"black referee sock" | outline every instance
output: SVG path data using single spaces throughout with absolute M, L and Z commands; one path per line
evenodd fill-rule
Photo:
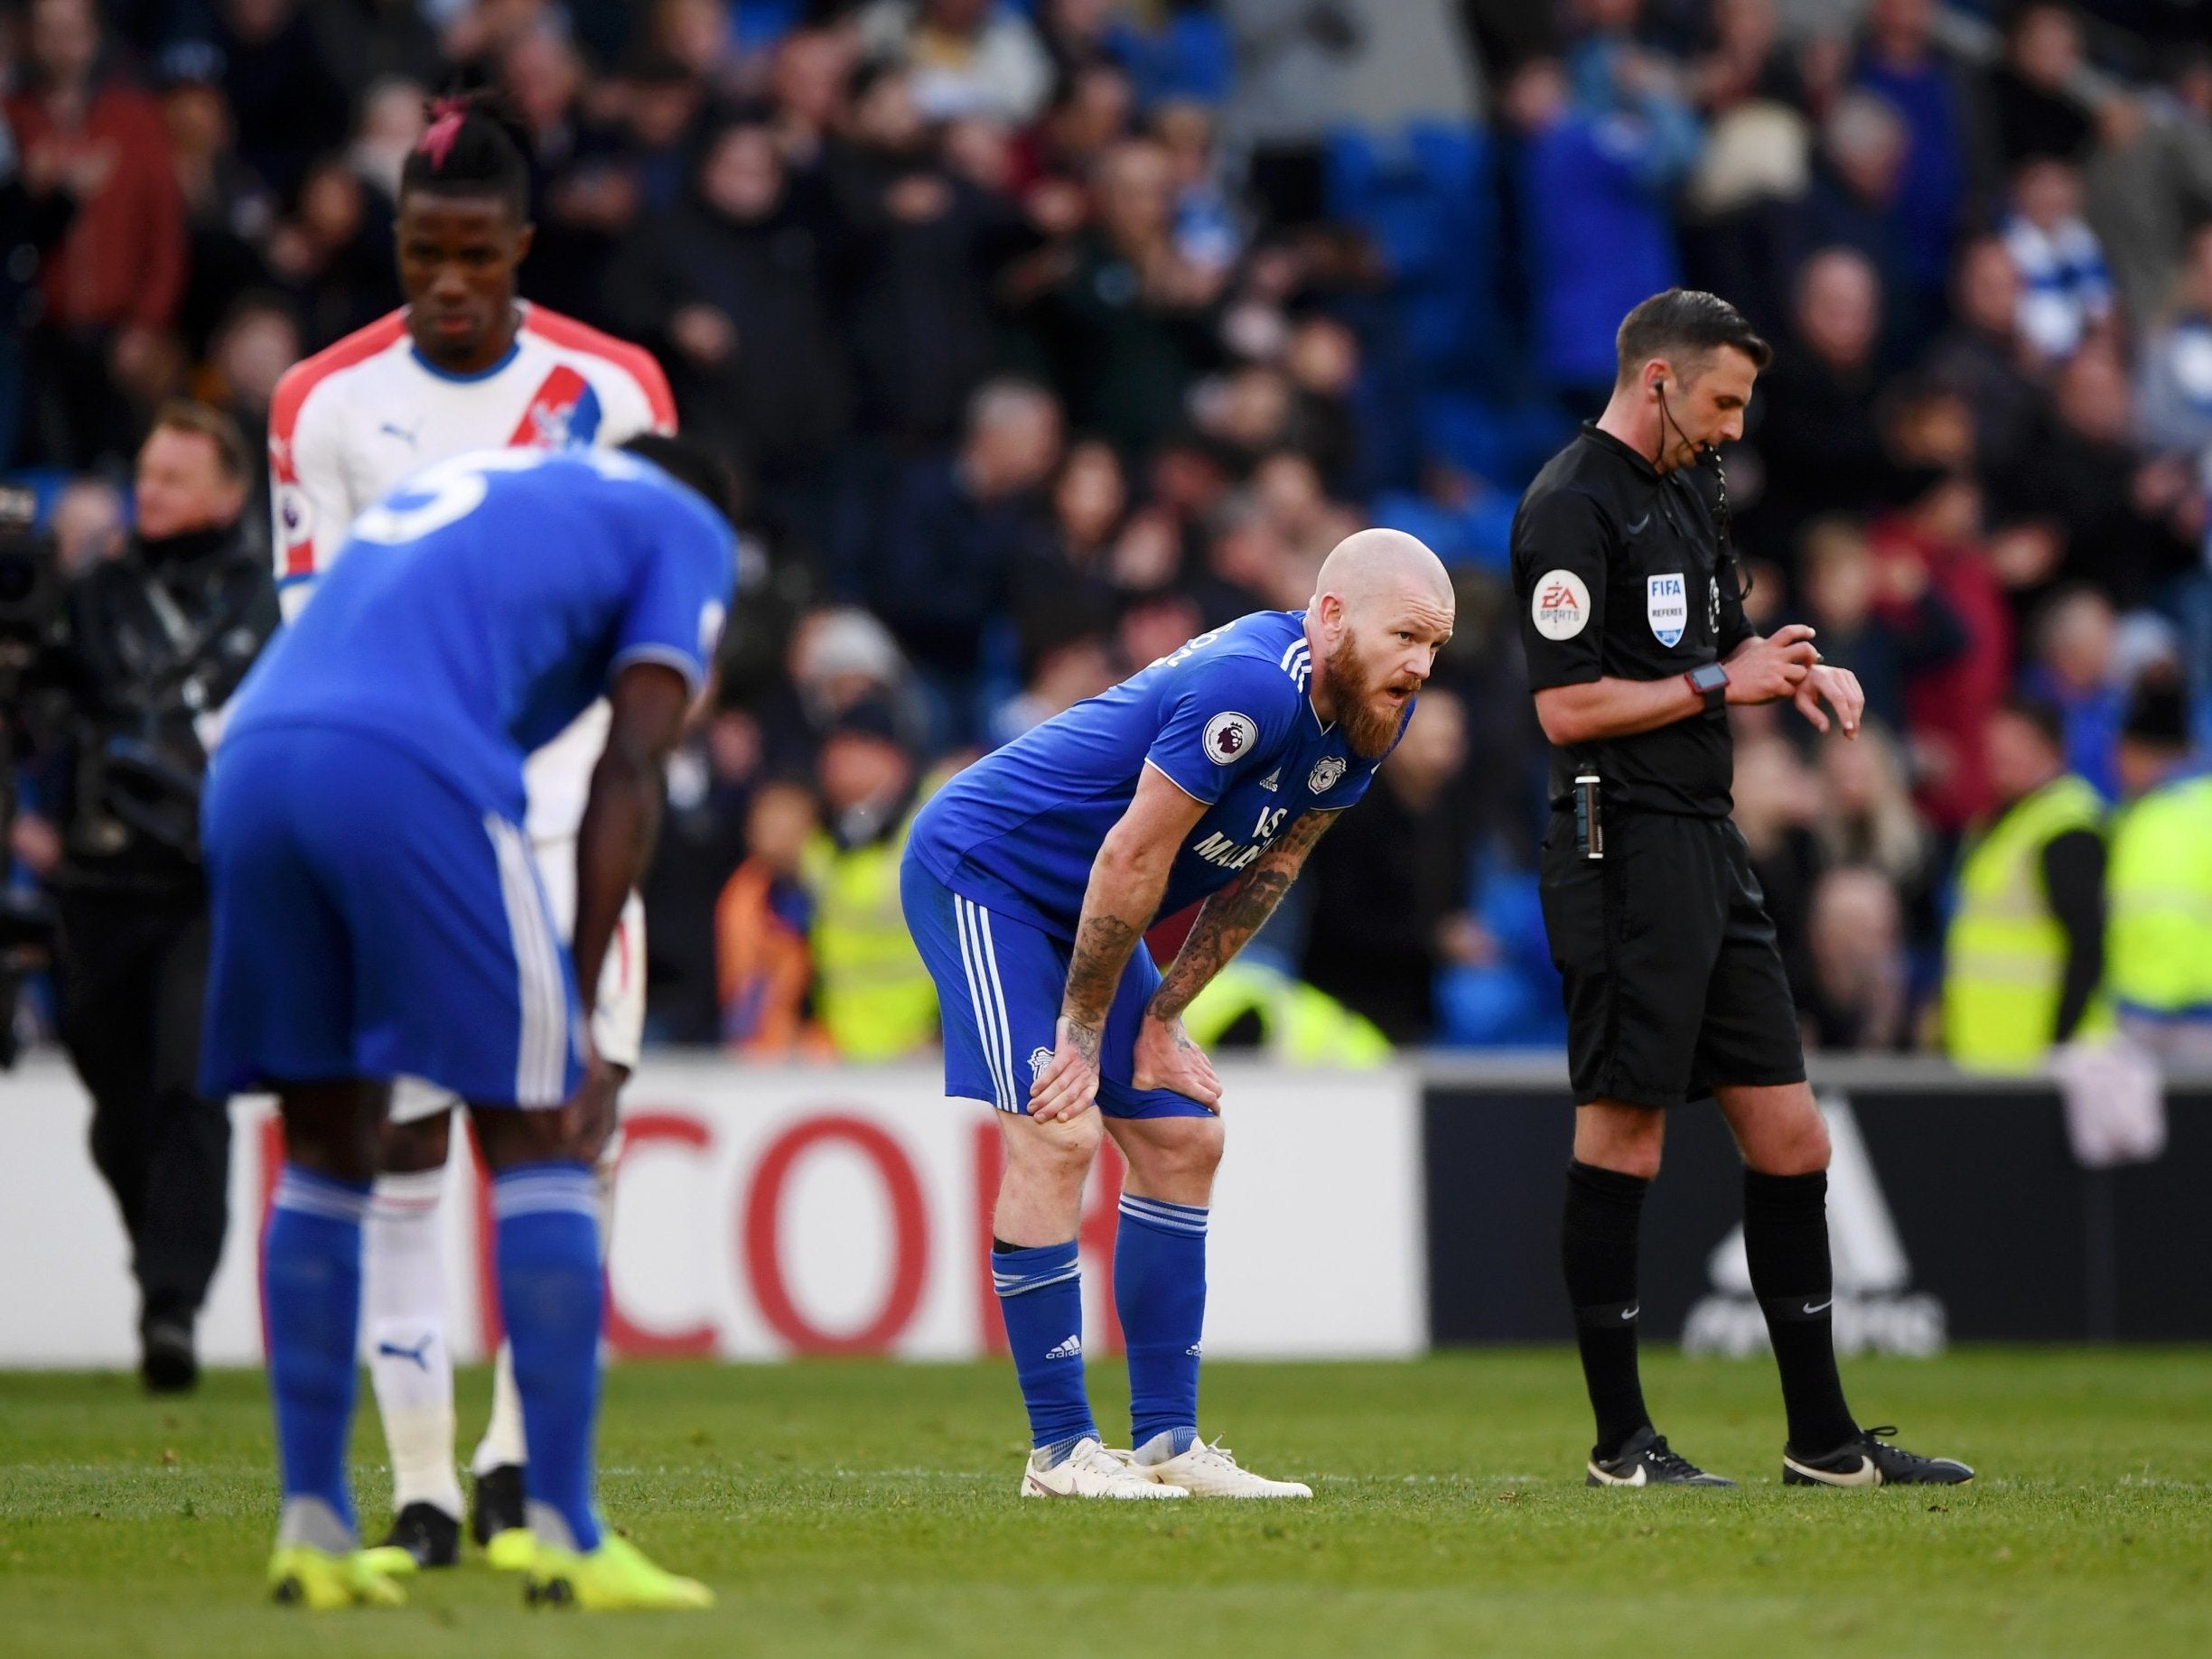
M 1826 1172 L 1778 1176 L 1745 1170 L 1744 1238 L 1752 1287 L 1765 1316 L 1781 1381 L 1790 1444 L 1798 1451 L 1815 1456 L 1838 1448 L 1857 1435 L 1857 1427 L 1845 1403 L 1835 1361 L 1833 1333 L 1833 1279 L 1825 1211 Z
M 1617 1455 L 1623 1444 L 1649 1421 L 1641 1392 L 1638 1361 L 1638 1282 L 1641 1207 L 1649 1180 L 1573 1160 L 1569 1165 L 1563 1232 L 1563 1261 L 1587 1387 L 1596 1420 L 1595 1454 L 1601 1459 Z

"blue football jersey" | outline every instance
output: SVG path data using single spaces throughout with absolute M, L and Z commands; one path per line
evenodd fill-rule
M 1092 866 L 1104 839 L 1132 802 L 1143 768 L 1151 765 L 1208 808 L 1177 854 L 1160 913 L 1172 914 L 1228 883 L 1303 812 L 1349 807 L 1363 796 L 1379 762 L 1355 756 L 1339 725 L 1323 725 L 1307 695 L 1311 671 L 1302 612 L 1260 612 L 1197 638 L 1098 697 L 1082 702 L 960 772 L 924 806 L 914 825 L 910 850 L 940 881 L 977 904 L 1072 940 Z
M 644 462 L 616 452 L 499 450 L 462 455 L 412 477 L 360 516 L 313 602 L 281 632 L 249 675 L 234 706 L 226 741 L 277 727 L 336 727 L 372 733 L 406 749 L 481 806 L 519 818 L 525 807 L 523 758 L 555 736 L 601 696 L 621 666 L 643 659 L 667 664 L 698 688 L 714 653 L 734 579 L 734 537 L 704 499 Z

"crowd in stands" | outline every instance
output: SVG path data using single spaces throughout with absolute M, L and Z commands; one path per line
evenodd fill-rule
M 1461 622 L 1410 737 L 1254 949 L 1258 965 L 1326 992 L 1394 1041 L 1542 1045 L 1563 1031 L 1530 872 L 1544 819 L 1543 756 L 1515 645 L 1505 542 L 1519 489 L 1610 388 L 1619 317 L 1669 284 L 1710 288 L 1738 303 L 1778 347 L 1726 476 L 1758 623 L 1806 620 L 1866 685 L 1871 719 L 1856 744 L 1820 741 L 1794 715 L 1740 718 L 1737 801 L 1813 1039 L 1844 1049 L 1926 1046 L 1959 848 L 2000 805 L 1986 746 L 2008 699 L 2058 713 L 2064 762 L 2117 806 L 2129 711 L 2170 681 L 2204 741 L 2212 707 L 2212 11 L 2202 5 L 1935 5 L 1931 0 L 1463 0 L 1452 6 L 1486 113 L 1361 127 L 1340 113 L 1374 0 L 32 0 L 9 16 L 0 190 L 0 457 L 39 487 L 69 569 L 106 557 L 123 531 L 122 468 L 162 399 L 191 394 L 259 430 L 284 368 L 394 307 L 393 191 L 430 93 L 455 83 L 499 87 L 528 147 L 537 226 L 525 294 L 651 349 L 668 370 L 683 424 L 742 465 L 745 553 L 717 703 L 677 757 L 650 903 L 653 1036 L 766 1052 L 900 1053 L 929 1040 L 929 1008 L 900 998 L 895 853 L 915 798 L 947 769 L 1248 610 L 1302 605 L 1321 556 L 1350 527 L 1379 521 L 1423 535 L 1454 568 Z

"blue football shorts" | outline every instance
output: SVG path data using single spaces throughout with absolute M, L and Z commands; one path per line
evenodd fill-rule
M 910 930 L 936 983 L 943 1027 L 947 1094 L 1026 1115 L 1031 1086 L 1052 1058 L 1072 947 L 1031 924 L 993 912 L 949 889 L 910 851 L 901 865 L 901 899 Z M 1124 971 L 1103 1031 L 1097 1105 L 1106 1116 L 1130 1118 L 1211 1115 L 1203 1104 L 1172 1090 L 1133 1087 L 1134 1049 L 1142 1015 L 1162 977 L 1148 951 L 1141 945 Z
M 212 767 L 203 810 L 203 837 L 211 890 L 212 939 L 201 1074 L 202 1091 L 214 1096 L 288 1083 L 417 1077 L 478 1104 L 550 1107 L 565 1102 L 581 1079 L 579 1007 L 569 955 L 556 929 L 521 825 L 479 806 L 405 750 L 370 734 L 301 725 L 254 731 L 223 745 Z

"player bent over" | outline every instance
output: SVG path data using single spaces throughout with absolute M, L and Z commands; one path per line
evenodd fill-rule
M 439 98 L 401 171 L 395 231 L 397 279 L 406 304 L 291 368 L 277 387 L 271 410 L 270 452 L 278 581 L 286 618 L 298 616 L 341 553 L 353 518 L 420 469 L 497 444 L 518 448 L 611 447 L 646 433 L 673 431 L 675 408 L 662 371 L 649 353 L 518 297 L 518 269 L 531 244 L 529 162 L 493 97 Z M 394 1569 L 453 1566 L 459 1559 L 462 1500 L 454 1464 L 455 1414 L 442 1215 L 453 1097 L 410 1081 L 397 1087 L 384 1125 L 379 1172 L 364 1233 L 364 1345 L 392 1470 L 394 1521 L 383 1544 Z M 590 774 L 605 743 L 607 707 L 600 701 L 529 758 L 525 826 L 564 942 L 574 937 L 575 840 Z M 495 1356 L 492 1414 L 474 1456 L 470 1528 L 494 1567 L 526 1568 L 534 1554 L 523 1512 L 525 1433 L 506 1345 Z M 643 909 L 634 895 L 619 925 L 592 1008 L 593 1045 L 608 1099 L 637 1060 L 643 1020 Z M 600 1160 L 602 1234 L 613 1175 L 612 1147 Z
M 287 1151 L 265 1241 L 264 1292 L 284 1502 L 269 1579 L 277 1598 L 320 1608 L 399 1601 L 393 1552 L 359 1550 L 345 1467 L 361 1297 L 362 1233 L 393 1077 L 419 1077 L 466 1101 L 492 1177 L 500 1303 L 524 1412 L 530 1598 L 596 1608 L 705 1607 L 705 1588 L 666 1573 L 600 1523 L 591 1493 L 602 1282 L 592 1156 L 606 1088 L 578 1011 L 577 983 L 595 983 L 626 898 L 643 871 L 658 831 L 662 768 L 711 663 L 733 576 L 733 537 L 707 495 L 727 496 L 713 467 L 670 439 L 645 437 L 619 452 L 492 451 L 461 456 L 415 477 L 362 516 L 321 594 L 255 667 L 212 774 L 205 816 L 214 923 L 203 1076 L 226 1093 L 265 1086 L 280 1095 Z M 605 693 L 612 713 L 578 835 L 574 959 L 563 947 L 524 833 L 524 757 Z
M 936 981 L 944 1018 L 947 1094 L 996 1106 L 1006 1162 L 994 1211 L 992 1268 L 1035 1446 L 1022 1475 L 1023 1496 L 1109 1498 L 1309 1497 L 1308 1487 L 1253 1475 L 1198 1432 L 1198 1395 L 1209 1194 L 1223 1145 L 1218 1078 L 1179 1021 L 1185 1006 L 1270 915 L 1335 813 L 1356 804 L 1398 737 L 1454 621 L 1453 592 L 1441 563 L 1411 536 L 1374 529 L 1348 537 L 1327 558 L 1307 611 L 1258 613 L 1196 638 L 1106 694 L 1065 712 L 957 775 L 919 815 L 901 871 L 904 914 Z M 1127 1347 L 1134 1450 L 1106 1450 L 1092 1416 L 1084 1383 L 1078 1235 L 1082 1185 L 1103 1136 L 1109 1133 L 1127 1161 L 1114 1267 L 1115 1301 Z M 1139 946 L 1156 918 L 1206 899 L 1185 945 L 1163 975 Z

